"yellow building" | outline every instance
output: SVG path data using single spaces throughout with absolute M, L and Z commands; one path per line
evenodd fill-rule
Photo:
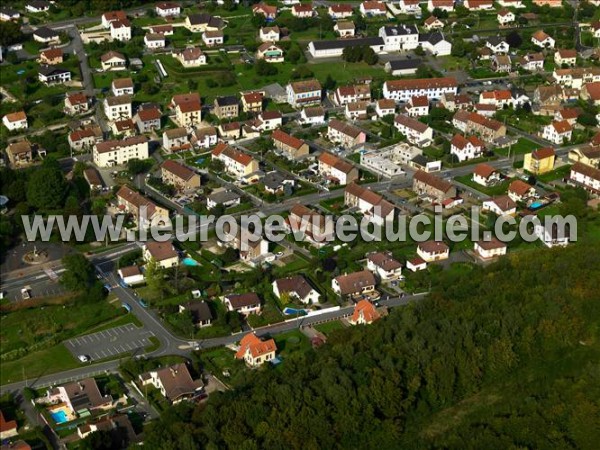
M 533 174 L 540 175 L 552 171 L 554 167 L 555 157 L 555 152 L 553 148 L 549 147 L 545 148 L 541 148 L 524 155 L 524 169 Z

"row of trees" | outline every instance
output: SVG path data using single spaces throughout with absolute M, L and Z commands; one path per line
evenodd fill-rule
M 342 448 L 513 447 L 526 445 L 530 447 L 592 448 L 599 438 L 600 385 L 597 381 L 595 325 L 600 322 L 600 306 L 597 301 L 600 243 L 554 251 L 540 250 L 524 252 L 488 267 L 445 271 L 439 275 L 440 282 L 426 301 L 393 312 L 379 324 L 343 330 L 332 335 L 328 344 L 317 351 L 290 355 L 278 369 L 250 372 L 241 386 L 224 393 L 212 394 L 206 406 L 184 404 L 165 412 L 160 420 L 148 426 L 144 444 L 149 448 L 226 448 L 247 449 L 270 448 Z M 440 411 L 457 406 L 478 413 L 462 415 L 456 426 L 449 426 Z M 573 354 L 572 364 L 559 362 Z

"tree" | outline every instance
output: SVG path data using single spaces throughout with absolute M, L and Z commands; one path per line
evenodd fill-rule
M 146 281 L 148 288 L 156 295 L 160 295 L 162 299 L 164 292 L 164 270 L 157 261 L 153 257 L 148 262 L 145 267 L 145 275 Z
M 141 160 L 137 158 L 133 158 L 127 162 L 127 169 L 130 174 L 134 176 L 139 174 L 144 173 L 151 169 L 154 164 L 152 159 Z
M 295 64 L 300 61 L 302 57 L 302 53 L 298 48 L 294 47 L 288 51 L 287 56 L 287 60 L 294 64 Z
M 327 91 L 331 91 L 335 89 L 337 84 L 333 77 L 332 78 L 331 74 L 328 74 L 325 81 L 323 86 Z
M 454 10 L 455 10 L 455 13 L 458 18 L 464 18 L 468 16 L 469 16 L 470 12 L 465 6 L 461 4 L 462 5 L 457 5 Z
M 271 76 L 276 75 L 278 71 L 276 67 L 272 64 L 268 62 L 263 59 L 261 59 L 256 62 L 255 67 L 255 68 L 257 75 L 264 76 Z
M 16 22 L 8 21 L 4 22 L 0 22 L 0 45 L 5 48 L 17 43 L 25 41 L 25 37 L 20 29 L 20 24 Z
M 222 172 L 225 167 L 224 162 L 218 159 L 211 159 L 211 160 L 208 166 L 211 171 L 218 172 Z
M 467 49 L 464 41 L 465 40 L 458 36 L 453 40 L 452 46 L 451 53 L 452 56 L 457 57 L 463 57 L 467 54 Z
M 373 65 L 377 63 L 379 58 L 378 57 L 378 56 L 371 47 L 368 47 L 364 50 L 363 55 L 363 61 L 369 65 Z
M 584 126 L 589 127 L 593 127 L 597 126 L 598 123 L 595 115 L 591 113 L 585 112 L 584 111 L 577 119 L 577 123 Z
M 33 172 L 29 180 L 27 190 L 27 199 L 30 205 L 37 209 L 49 210 L 62 208 L 67 190 L 67 184 L 60 167 L 42 166 L 43 167 Z
M 424 56 L 425 54 L 425 52 L 421 45 L 419 45 L 414 49 L 414 53 L 418 56 Z
M 61 282 L 68 290 L 83 292 L 89 289 L 95 281 L 94 267 L 90 261 L 81 254 L 75 252 L 74 254 L 66 255 L 62 260 L 65 271 L 61 278 Z
M 519 33 L 515 30 L 507 34 L 506 38 L 506 42 L 508 43 L 511 48 L 519 48 L 521 45 L 523 41 Z

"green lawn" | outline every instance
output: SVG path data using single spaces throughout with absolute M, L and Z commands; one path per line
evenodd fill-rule
M 509 147 L 495 149 L 494 152 L 500 155 L 507 156 L 510 150 L 510 155 L 521 155 L 532 152 L 534 150 L 540 148 L 540 145 L 532 141 L 525 138 L 519 138 L 517 142 L 513 145 Z
M 465 175 L 463 176 L 455 177 L 455 180 L 464 184 L 478 191 L 490 196 L 495 196 L 505 194 L 510 183 L 513 179 L 508 179 L 494 186 L 489 187 L 485 187 L 477 183 L 472 180 L 472 175 Z
M 319 203 L 319 205 L 330 212 L 334 213 L 342 211 L 345 207 L 343 195 L 338 197 L 335 197 L 330 199 L 324 200 Z
M 554 170 L 538 176 L 538 180 L 545 183 L 556 180 L 559 180 L 569 175 L 571 167 L 571 165 L 564 165 Z
M 30 353 L 18 360 L 2 362 L 2 369 L 0 372 L 0 383 L 4 384 L 21 381 L 25 378 L 31 380 L 50 373 L 76 368 L 81 366 L 80 362 L 76 360 L 63 344 L 59 344 L 41 351 Z
M 328 335 L 332 333 L 337 330 L 340 330 L 346 328 L 340 321 L 334 320 L 336 321 L 331 321 L 316 325 L 315 325 L 314 329 L 315 328 L 326 335 Z
M 277 355 L 282 357 L 284 359 L 295 353 L 308 351 L 312 349 L 310 342 L 304 334 L 298 330 L 294 330 L 284 333 L 278 334 L 273 337 L 277 346 Z

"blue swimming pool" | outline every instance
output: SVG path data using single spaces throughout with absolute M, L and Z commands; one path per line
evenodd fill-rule
M 302 309 L 298 309 L 287 307 L 282 312 L 286 315 L 296 315 L 296 314 L 300 315 L 304 315 L 306 314 L 306 310 Z
M 183 264 L 187 266 L 197 266 L 200 264 L 195 260 L 191 258 L 187 257 L 182 260 Z
M 52 418 L 57 424 L 61 424 L 69 421 L 66 413 L 62 410 L 57 410 L 59 411 L 50 412 L 50 414 Z
M 543 206 L 544 206 L 544 203 L 540 201 L 534 201 L 529 207 L 529 209 L 533 210 L 538 209 Z

